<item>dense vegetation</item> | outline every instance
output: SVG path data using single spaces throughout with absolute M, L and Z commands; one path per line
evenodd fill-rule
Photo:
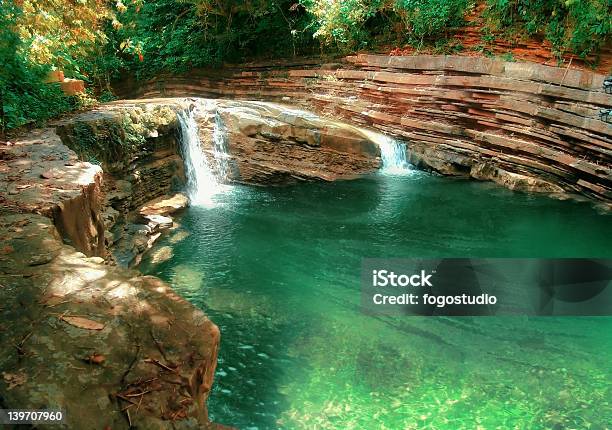
M 237 62 L 252 58 L 281 58 L 325 53 L 342 53 L 385 46 L 443 47 L 452 39 L 454 30 L 465 24 L 464 19 L 479 2 L 475 0 L 100 0 L 0 0 L 0 56 L 4 64 L 0 73 L 1 129 L 11 128 L 42 120 L 91 103 L 93 96 L 105 100 L 112 97 L 109 83 L 123 72 L 133 72 L 141 79 L 161 71 L 182 72 L 194 67 L 219 66 L 224 62 Z M 572 53 L 584 58 L 596 58 L 600 48 L 612 40 L 612 0 L 485 0 L 485 37 L 540 37 L 550 41 L 557 56 Z M 45 76 L 54 68 L 63 70 L 67 76 L 87 80 L 89 95 L 64 97 L 57 85 L 44 84 Z

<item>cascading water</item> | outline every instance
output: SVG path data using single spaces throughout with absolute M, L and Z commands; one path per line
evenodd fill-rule
M 407 151 L 406 144 L 398 140 L 386 135 L 366 129 L 360 129 L 363 134 L 369 139 L 377 144 L 380 148 L 382 164 L 381 171 L 386 174 L 399 175 L 404 175 L 412 171 L 409 163 L 407 160 Z
M 215 169 L 217 178 L 223 181 L 227 179 L 229 172 L 227 134 L 221 115 L 217 111 L 215 118 L 215 123 L 213 133 L 213 156 L 216 164 Z
M 378 141 L 381 152 L 382 166 L 382 171 L 386 173 L 397 174 L 404 173 L 410 170 L 410 166 L 407 160 L 406 144 L 387 136 L 382 136 Z
M 196 117 L 198 110 L 198 105 L 193 108 L 179 113 L 178 117 L 181 131 L 181 140 L 184 156 L 184 162 L 187 179 L 187 194 L 192 205 L 205 206 L 209 207 L 214 205 L 213 197 L 226 188 L 220 181 L 227 177 L 228 166 L 226 150 L 225 132 L 219 114 L 215 119 L 213 135 L 212 153 L 215 170 L 203 152 Z

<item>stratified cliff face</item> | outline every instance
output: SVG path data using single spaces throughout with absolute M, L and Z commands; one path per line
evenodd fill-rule
M 321 117 L 315 114 L 279 104 L 259 102 L 218 100 L 194 100 L 198 112 L 197 119 L 202 149 L 210 154 L 215 145 L 214 139 L 224 139 L 221 143 L 225 148 L 227 163 L 225 175 L 227 181 L 263 185 L 289 184 L 300 181 L 349 179 L 367 173 L 372 173 L 380 167 L 380 148 L 363 131 L 353 126 Z M 219 164 L 212 160 L 210 164 L 213 168 Z
M 326 116 L 377 129 L 407 142 L 412 160 L 416 164 L 442 173 L 495 181 L 510 188 L 531 191 L 580 193 L 599 200 L 610 201 L 612 197 L 611 167 L 612 125 L 599 119 L 599 109 L 612 106 L 612 97 L 602 90 L 604 76 L 587 72 L 528 63 L 505 62 L 491 59 L 453 56 L 416 56 L 404 57 L 357 55 L 323 66 L 318 60 L 297 62 L 293 64 L 255 64 L 220 70 L 191 71 L 188 76 L 162 76 L 142 84 L 125 80 L 117 84 L 116 90 L 122 97 L 191 96 L 276 101 L 302 107 Z
M 80 159 L 91 161 L 100 165 L 104 172 L 104 179 L 100 188 L 100 210 L 101 226 L 104 245 L 120 265 L 129 266 L 138 264 L 140 257 L 159 235 L 164 226 L 144 218 L 137 210 L 151 201 L 181 190 L 185 184 L 184 170 L 177 139 L 177 113 L 185 108 L 180 100 L 170 101 L 164 100 L 159 102 L 147 101 L 103 105 L 91 111 L 75 115 L 57 125 L 56 130 L 63 143 L 77 153 Z M 187 200 L 183 199 L 182 207 L 187 206 Z

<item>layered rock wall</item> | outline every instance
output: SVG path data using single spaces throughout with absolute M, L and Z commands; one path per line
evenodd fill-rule
M 228 181 L 264 185 L 277 185 L 309 180 L 323 180 L 350 179 L 362 174 L 374 172 L 380 167 L 380 150 L 376 143 L 357 127 L 323 118 L 314 114 L 279 104 L 262 102 L 218 100 L 208 100 L 199 103 L 197 119 L 202 149 L 209 154 L 209 164 Z M 225 161 L 210 156 L 216 145 L 223 146 Z
M 482 58 L 451 56 L 398 56 L 356 55 L 328 64 L 308 60 L 281 64 L 254 64 L 217 70 L 195 70 L 184 76 L 161 76 L 150 81 L 137 83 L 126 79 L 115 86 L 121 97 L 192 96 L 274 101 L 291 104 L 325 115 L 376 129 L 406 141 L 413 163 L 446 174 L 493 180 L 511 188 L 532 191 L 580 193 L 599 200 L 609 201 L 612 197 L 611 173 L 612 125 L 599 119 L 599 109 L 612 106 L 612 96 L 602 91 L 603 75 L 571 69 Z
M 63 143 L 75 151 L 81 159 L 89 160 L 102 166 L 106 175 L 105 179 L 113 185 L 118 181 L 126 181 L 118 184 L 116 188 L 121 190 L 126 197 L 112 206 L 116 209 L 132 211 L 147 202 L 184 186 L 183 162 L 180 158 L 176 132 L 178 127 L 177 112 L 185 107 L 178 101 L 170 102 L 166 100 L 160 102 L 150 101 L 138 103 L 123 103 L 103 105 L 91 111 L 73 116 L 57 125 L 57 132 Z
M 172 101 L 164 100 L 160 102 L 151 101 L 143 102 L 107 104 L 85 113 L 75 115 L 59 123 L 56 130 L 63 143 L 75 151 L 81 159 L 88 160 L 101 165 L 104 172 L 104 180 L 96 186 L 100 191 L 99 208 L 92 208 L 92 213 L 99 213 L 98 225 L 104 242 L 99 244 L 100 248 L 112 249 L 112 254 L 116 261 L 125 266 L 136 265 L 142 253 L 147 250 L 159 235 L 159 226 L 144 219 L 137 212 L 140 207 L 153 200 L 182 189 L 185 183 L 183 161 L 179 153 L 177 112 L 186 107 L 178 100 Z M 94 255 L 103 255 L 99 251 Z M 77 246 L 80 251 L 84 248 Z

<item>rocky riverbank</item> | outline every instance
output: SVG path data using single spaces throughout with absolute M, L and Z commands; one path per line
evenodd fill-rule
M 130 223 L 119 221 L 122 215 L 132 216 L 132 209 L 169 191 L 169 175 L 160 174 L 178 159 L 152 151 L 153 156 L 145 161 L 141 151 L 155 134 L 146 135 L 149 131 L 162 129 L 163 120 L 143 130 L 113 126 L 124 114 L 105 109 L 89 114 L 90 134 L 84 133 L 76 143 L 99 142 L 101 157 L 115 143 L 123 145 L 131 138 L 139 138 L 144 145 L 119 154 L 126 165 L 112 165 L 120 156 L 106 158 L 101 166 L 85 161 L 61 141 L 69 135 L 66 128 L 83 126 L 76 117 L 51 128 L 34 130 L 0 145 L 0 346 L 0 407 L 27 409 L 62 408 L 66 415 L 65 428 L 117 429 L 138 426 L 142 428 L 219 428 L 208 422 L 206 400 L 212 386 L 219 341 L 219 330 L 204 314 L 179 297 L 162 281 L 115 264 L 113 242 L 106 233 L 115 223 L 128 232 Z M 184 198 L 176 197 L 166 204 L 158 200 L 144 208 L 140 215 L 153 232 L 169 224 L 162 217 L 174 208 L 185 204 Z M 151 112 L 161 109 L 158 105 L 147 105 Z
M 219 167 L 215 146 L 220 134 L 226 148 L 224 180 L 259 185 L 347 179 L 375 171 L 382 165 L 376 133 L 286 105 L 267 102 L 165 98 L 113 102 L 59 121 L 51 127 L 33 130 L 0 145 L 0 344 L 0 406 L 6 408 L 65 408 L 68 427 L 123 428 L 140 425 L 144 428 L 215 428 L 209 421 L 205 402 L 212 387 L 219 341 L 219 330 L 203 313 L 176 295 L 164 282 L 131 269 L 162 234 L 177 227 L 172 217 L 189 203 L 184 191 L 186 182 L 180 142 L 181 128 L 179 113 L 197 110 L 198 144 L 214 169 Z M 442 173 L 494 180 L 510 188 L 549 192 L 576 192 L 581 182 L 570 183 L 539 169 L 510 169 L 510 160 L 527 164 L 525 156 L 486 148 L 479 143 L 459 152 L 460 142 L 406 140 L 413 162 Z M 586 154 L 580 159 L 558 146 L 525 145 L 545 158 L 550 155 L 561 164 L 546 169 L 572 169 L 591 173 L 590 196 L 606 200 L 610 168 L 605 159 L 606 125 L 588 123 L 599 135 L 584 143 L 589 133 L 579 132 L 583 143 L 571 150 Z M 509 138 L 479 130 L 488 142 L 510 142 Z M 369 123 L 373 128 L 411 137 L 395 128 Z M 361 111 L 358 122 L 373 112 Z

